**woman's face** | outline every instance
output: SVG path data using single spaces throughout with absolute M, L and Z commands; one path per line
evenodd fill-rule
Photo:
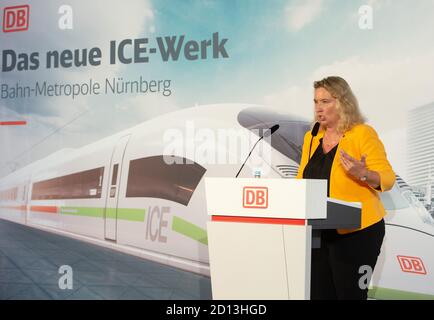
M 336 105 L 336 99 L 324 88 L 320 87 L 320 88 L 315 89 L 314 98 L 315 110 L 315 114 L 318 122 L 325 128 L 336 128 L 339 118 Z

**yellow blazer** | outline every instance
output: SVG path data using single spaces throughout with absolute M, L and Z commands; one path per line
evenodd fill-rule
M 361 225 L 361 229 L 338 229 L 338 233 L 343 234 L 352 232 L 363 229 L 374 224 L 382 219 L 386 213 L 379 196 L 379 192 L 383 192 L 391 189 L 395 182 L 395 174 L 390 164 L 387 159 L 385 149 L 376 132 L 373 128 L 365 124 L 359 124 L 347 131 L 340 140 L 332 166 L 330 177 L 330 197 L 346 201 L 357 202 L 362 202 Z M 361 159 L 362 155 L 366 155 L 366 164 L 368 169 L 379 173 L 381 180 L 381 184 L 379 188 L 375 189 L 369 186 L 366 182 L 362 182 L 346 173 L 340 162 L 340 150 L 343 150 L 356 159 Z M 301 160 L 297 176 L 298 180 L 302 178 L 304 169 L 308 161 L 310 140 L 312 136 L 310 130 L 305 134 Z M 315 138 L 313 138 L 312 145 L 311 158 L 319 144 L 319 140 L 324 136 L 325 130 L 320 130 Z

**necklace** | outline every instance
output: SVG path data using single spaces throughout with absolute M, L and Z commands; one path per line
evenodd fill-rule
M 340 140 L 342 136 L 343 135 L 339 135 L 333 139 L 327 137 L 329 137 L 329 136 L 325 134 L 323 140 L 325 146 L 327 147 L 331 147 L 337 144 Z

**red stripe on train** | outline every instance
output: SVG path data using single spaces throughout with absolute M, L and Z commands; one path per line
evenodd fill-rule
M 28 123 L 25 121 L 0 121 L 0 125 L 25 125 Z
M 53 213 L 55 214 L 59 212 L 58 207 L 50 206 L 31 206 L 30 209 L 31 211 L 42 212 L 49 213 Z
M 16 210 L 25 211 L 27 210 L 27 206 L 26 205 L 22 205 L 20 206 L 1 206 L 1 208 L 10 209 Z

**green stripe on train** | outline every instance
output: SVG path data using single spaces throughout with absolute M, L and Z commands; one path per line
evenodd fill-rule
M 207 231 L 179 217 L 173 216 L 172 225 L 172 230 L 190 238 L 203 244 L 208 246 Z M 97 217 L 104 218 L 104 208 L 84 207 L 60 207 L 60 214 L 80 216 Z M 145 222 L 146 213 L 146 209 L 139 209 L 121 208 L 117 210 L 117 219 L 122 220 L 142 222 Z M 112 208 L 108 208 L 106 211 L 106 218 L 115 219 L 116 215 L 116 209 Z
M 203 229 L 181 218 L 174 216 L 173 215 L 172 226 L 172 230 L 179 233 L 184 235 L 199 242 L 203 244 L 208 245 L 207 232 Z
M 104 208 L 86 207 L 61 207 L 60 212 L 61 214 L 81 216 L 98 217 L 104 218 Z M 135 221 L 139 221 L 143 222 L 145 220 L 146 210 L 144 209 L 139 209 L 121 208 L 117 210 L 117 218 L 121 220 Z M 112 208 L 108 208 L 106 211 L 106 217 L 108 218 L 115 219 L 116 215 L 116 209 Z
M 370 298 L 382 300 L 434 300 L 434 295 L 426 294 L 411 292 L 404 291 L 392 289 L 376 287 L 369 289 L 368 296 Z
M 117 210 L 117 218 L 122 220 L 135 221 L 144 222 L 146 214 L 146 209 L 138 209 L 122 208 Z M 114 210 L 116 209 L 107 209 L 110 211 L 110 215 L 107 216 L 110 218 L 114 218 L 114 214 L 112 212 L 116 211 Z
M 103 217 L 104 213 L 104 209 L 102 208 L 88 207 L 60 207 L 60 214 L 71 215 L 82 216 L 99 217 Z

